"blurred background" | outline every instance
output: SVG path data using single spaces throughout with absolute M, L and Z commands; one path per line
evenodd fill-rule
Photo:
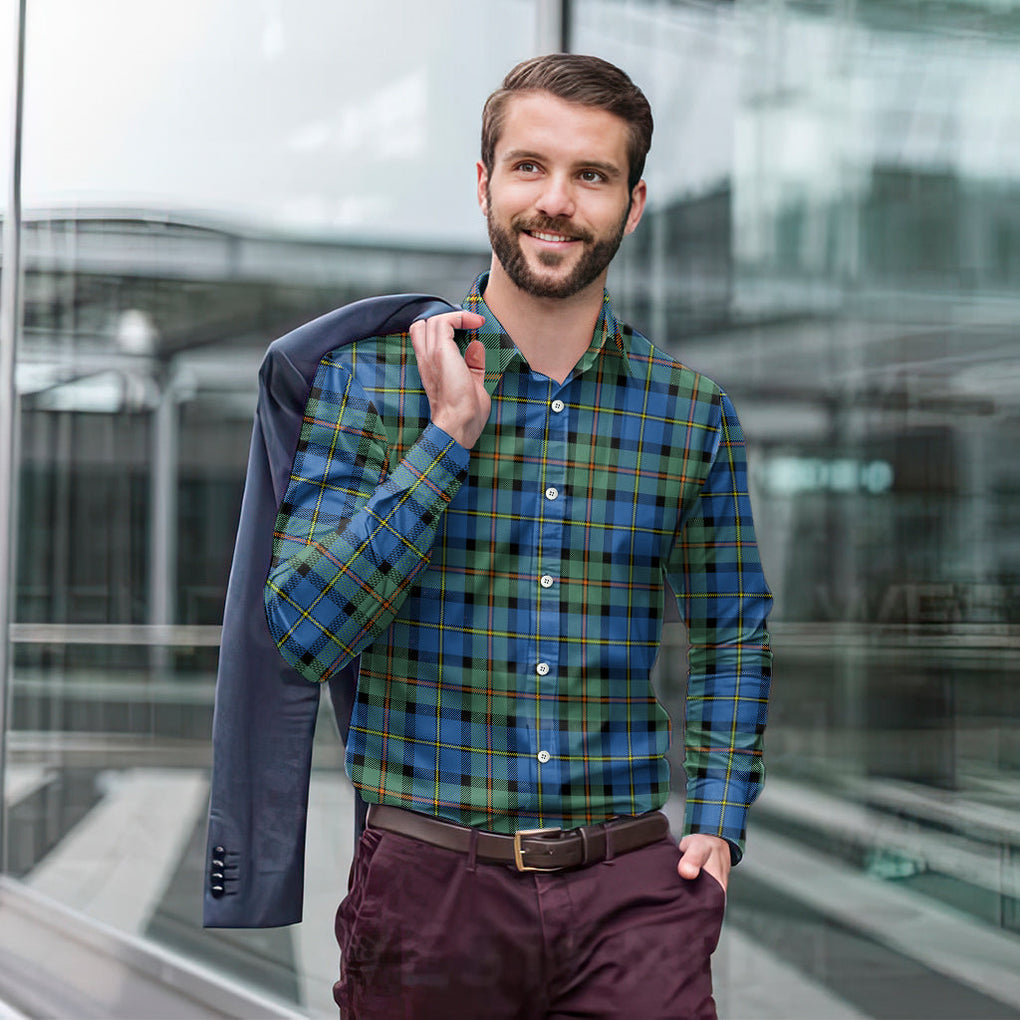
M 211 716 L 221 609 L 238 515 L 260 357 L 271 339 L 331 308 L 370 294 L 424 290 L 459 302 L 489 253 L 473 189 L 481 104 L 518 59 L 559 48 L 601 55 L 625 67 L 651 99 L 657 126 L 647 169 L 649 212 L 614 264 L 609 288 L 624 319 L 730 391 L 746 428 L 761 552 L 775 596 L 776 681 L 766 746 L 770 780 L 753 814 L 746 858 L 734 874 L 715 977 L 721 1016 L 735 1018 L 1020 1017 L 1020 3 L 1013 0 L 429 0 L 145 0 L 0 0 L 0 213 L 3 217 L 3 358 L 0 435 L 14 462 L 0 457 L 0 503 L 13 528 L 4 563 L 13 585 L 2 653 L 3 877 L 0 881 L 0 994 L 15 1016 L 335 1016 L 330 989 L 338 965 L 331 927 L 352 851 L 351 795 L 329 718 L 318 729 L 310 811 L 304 923 L 284 930 L 211 932 L 200 929 Z M 685 667 L 683 629 L 671 623 L 657 672 L 663 699 L 680 715 Z M 680 757 L 671 812 L 683 811 Z

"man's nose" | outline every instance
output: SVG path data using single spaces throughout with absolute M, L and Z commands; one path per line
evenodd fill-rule
M 552 175 L 546 179 L 546 185 L 536 203 L 536 208 L 544 214 L 550 217 L 571 217 L 575 210 L 575 203 L 572 189 L 568 180 L 559 175 Z

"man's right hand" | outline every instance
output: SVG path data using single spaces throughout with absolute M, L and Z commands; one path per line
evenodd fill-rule
M 431 421 L 468 450 L 473 447 L 487 422 L 492 401 L 484 388 L 485 348 L 479 340 L 471 341 L 462 357 L 454 338 L 455 329 L 476 329 L 484 324 L 484 316 L 467 311 L 455 311 L 416 321 L 410 327 L 410 334 L 422 383 L 429 400 Z

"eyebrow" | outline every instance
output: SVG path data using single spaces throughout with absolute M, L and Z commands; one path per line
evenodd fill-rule
M 597 160 L 581 160 L 574 163 L 577 168 L 596 170 L 613 179 L 624 176 L 622 169 L 615 164 Z M 527 150 L 509 150 L 502 156 L 502 163 L 508 163 L 526 159 L 544 162 L 545 158 L 539 153 Z

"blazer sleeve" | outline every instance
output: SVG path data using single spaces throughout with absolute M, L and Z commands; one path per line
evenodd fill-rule
M 262 596 L 271 560 L 274 523 L 287 486 L 306 404 L 319 362 L 327 353 L 357 339 L 405 330 L 413 320 L 453 309 L 447 302 L 425 295 L 397 295 L 354 303 L 308 323 L 272 344 L 260 369 L 259 392 L 238 530 L 225 603 L 213 722 L 213 756 L 202 919 L 205 927 L 270 927 L 300 922 L 302 915 L 306 819 L 313 738 L 321 687 L 308 683 L 284 661 L 267 626 Z M 355 663 L 331 680 L 330 693 L 342 737 L 346 738 L 356 678 Z

